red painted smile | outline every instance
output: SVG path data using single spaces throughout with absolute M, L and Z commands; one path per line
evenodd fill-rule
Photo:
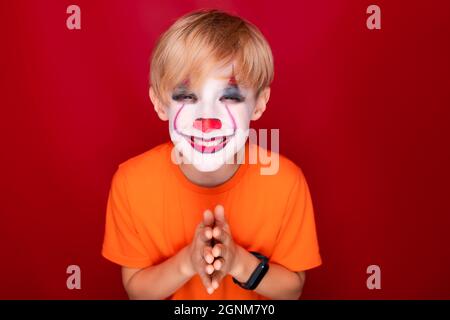
M 185 137 L 194 149 L 200 152 L 205 153 L 214 153 L 224 148 L 228 142 L 230 138 L 230 136 L 224 136 L 214 137 L 210 139 L 205 139 L 192 136 L 189 137 L 185 136 Z

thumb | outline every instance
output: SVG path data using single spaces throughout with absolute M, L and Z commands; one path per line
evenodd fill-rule
M 224 230 L 229 231 L 227 222 L 225 216 L 224 211 L 224 207 L 220 204 L 216 206 L 214 210 L 215 224 L 217 226 L 224 228 Z
M 203 216 L 203 221 L 204 226 L 210 226 L 212 227 L 214 223 L 214 217 L 212 212 L 208 209 L 204 211 Z

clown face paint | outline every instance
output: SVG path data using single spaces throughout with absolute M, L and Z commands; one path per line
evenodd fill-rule
M 239 86 L 232 76 L 232 65 L 226 68 L 216 70 L 206 77 L 202 87 L 196 90 L 191 89 L 185 82 L 174 89 L 168 111 L 170 136 L 178 152 L 180 152 L 184 163 L 192 164 L 197 170 L 205 172 L 214 171 L 226 163 L 231 163 L 236 153 L 244 146 L 248 136 L 251 114 L 255 105 L 255 95 L 254 90 Z

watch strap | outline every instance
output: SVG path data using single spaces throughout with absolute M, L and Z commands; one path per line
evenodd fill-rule
M 242 283 L 237 280 L 233 277 L 233 282 L 237 284 L 241 287 L 248 290 L 254 290 L 259 284 L 267 272 L 269 268 L 269 262 L 268 258 L 261 254 L 257 252 L 253 251 L 249 252 L 261 260 L 260 261 L 260 262 L 251 275 L 246 283 Z

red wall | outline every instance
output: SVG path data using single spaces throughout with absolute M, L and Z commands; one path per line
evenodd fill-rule
M 158 119 L 147 96 L 149 57 L 157 36 L 182 14 L 204 6 L 222 8 L 241 15 L 259 26 L 271 44 L 275 59 L 276 74 L 267 111 L 255 128 L 280 128 L 280 151 L 302 167 L 310 185 L 314 201 L 323 266 L 308 273 L 304 297 L 324 299 L 341 298 L 381 299 L 450 298 L 450 231 L 449 183 L 450 179 L 450 44 L 449 40 L 450 2 L 442 1 L 211 1 L 75 1 L 81 8 L 81 30 L 66 29 L 66 9 L 73 1 L 22 1 L 4 1 L 0 4 L 1 60 L 1 98 L 0 133 L 1 144 L 0 271 L 0 298 L 75 299 L 124 298 L 118 267 L 100 257 L 107 193 L 117 164 L 168 139 L 167 125 Z M 66 267 L 71 264 L 80 265 L 82 272 L 82 290 L 66 289 Z M 366 286 L 366 267 L 372 264 L 381 266 L 382 290 L 368 290 Z M 374 3 L 381 7 L 382 30 L 366 29 L 366 7 Z

